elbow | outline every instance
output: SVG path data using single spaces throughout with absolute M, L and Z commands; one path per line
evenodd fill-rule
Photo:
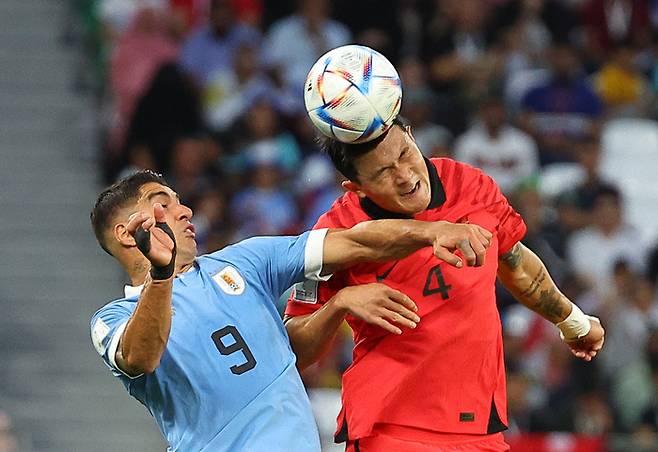
M 124 356 L 124 361 L 130 373 L 134 375 L 145 374 L 152 374 L 159 367 L 161 359 L 161 354 L 155 355 L 130 353 Z

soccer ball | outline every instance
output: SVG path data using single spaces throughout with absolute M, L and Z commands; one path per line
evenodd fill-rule
M 331 50 L 320 58 L 311 69 L 305 82 L 304 93 L 305 106 L 312 122 L 320 132 L 328 137 L 347 143 L 361 143 L 373 140 L 388 130 L 400 109 L 402 93 L 400 79 L 394 67 L 383 55 L 368 47 L 357 45 L 347 45 Z

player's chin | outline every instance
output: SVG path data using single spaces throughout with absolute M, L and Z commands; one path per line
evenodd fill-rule
M 414 215 L 423 211 L 427 208 L 430 200 L 428 193 L 422 185 L 412 193 L 398 196 L 398 203 L 400 207 L 400 210 L 410 215 Z

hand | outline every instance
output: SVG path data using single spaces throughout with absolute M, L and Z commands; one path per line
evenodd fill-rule
M 140 250 L 151 263 L 153 267 L 164 267 L 169 265 L 172 259 L 175 248 L 175 242 L 165 231 L 158 227 L 154 227 L 156 223 L 165 223 L 166 219 L 164 209 L 160 203 L 155 203 L 153 207 L 153 216 L 149 216 L 143 212 L 138 212 L 131 215 L 128 222 L 127 227 L 128 232 L 134 237 L 139 227 L 150 233 L 149 237 L 150 243 L 145 253 L 140 247 Z
M 458 249 L 465 259 L 468 266 L 482 266 L 485 261 L 486 250 L 490 246 L 493 235 L 487 230 L 477 225 L 471 224 L 457 224 L 442 221 L 431 223 L 431 232 L 434 236 L 433 241 L 434 255 L 449 264 L 459 268 L 463 266 L 463 262 L 461 258 L 455 254 Z
M 595 357 L 598 352 L 602 349 L 604 341 L 604 336 L 605 332 L 599 320 L 594 317 L 588 316 L 591 327 L 589 333 L 580 339 L 574 341 L 566 342 L 575 356 L 589 362 Z
M 414 329 L 421 318 L 416 314 L 417 305 L 406 295 L 379 282 L 369 284 L 347 287 L 340 290 L 334 297 L 334 301 L 337 307 L 344 309 L 347 313 L 368 323 L 376 325 L 391 333 L 400 335 L 403 331 L 397 326 L 402 326 Z

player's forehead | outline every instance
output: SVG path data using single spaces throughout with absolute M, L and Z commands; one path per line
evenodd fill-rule
M 355 162 L 357 169 L 361 168 L 365 170 L 389 165 L 397 161 L 402 150 L 410 145 L 409 140 L 407 140 L 408 134 L 405 130 L 397 126 L 393 126 L 387 133 L 383 140 L 371 151 L 359 157 Z
M 148 182 L 140 187 L 138 199 L 137 203 L 149 202 L 154 198 L 158 196 L 167 196 L 173 199 L 178 199 L 178 194 L 169 187 L 156 182 Z

